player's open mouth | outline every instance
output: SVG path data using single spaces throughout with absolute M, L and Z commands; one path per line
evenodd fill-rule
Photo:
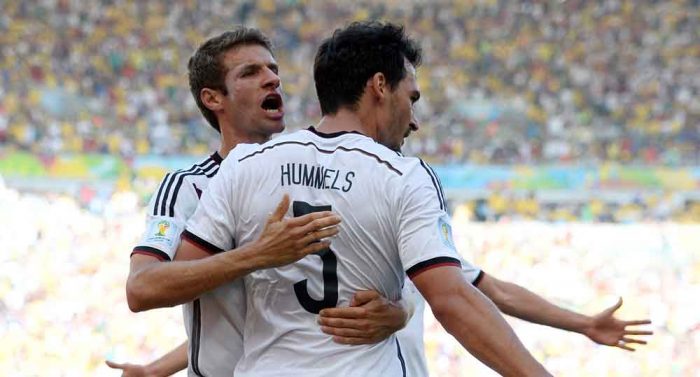
M 263 101 L 261 105 L 262 109 L 266 111 L 267 113 L 272 114 L 278 114 L 282 112 L 282 103 L 283 105 L 282 99 L 280 95 L 276 93 L 273 93 L 266 96 Z

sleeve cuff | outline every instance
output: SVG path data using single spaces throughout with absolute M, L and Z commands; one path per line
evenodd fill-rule
M 186 240 L 211 255 L 217 254 L 226 251 L 216 246 L 201 238 L 187 230 L 182 233 L 182 239 Z
M 452 266 L 456 267 L 461 268 L 461 263 L 458 259 L 450 257 L 437 257 L 418 263 L 406 271 L 409 278 L 413 280 L 419 274 L 433 268 L 445 266 Z
M 485 275 L 484 271 L 482 269 L 472 283 L 473 286 L 478 287 L 478 285 Z
M 152 256 L 162 261 L 170 261 L 171 259 L 169 255 L 159 249 L 147 246 L 136 246 L 133 250 L 130 256 L 132 256 L 135 254 L 139 254 Z

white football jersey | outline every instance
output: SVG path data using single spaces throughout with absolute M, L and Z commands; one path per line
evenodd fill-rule
M 418 158 L 406 158 L 358 133 L 319 134 L 312 128 L 285 135 L 246 151 L 236 148 L 223 163 L 219 173 L 211 182 L 195 213 L 187 223 L 185 235 L 210 251 L 215 252 L 251 242 L 258 238 L 268 217 L 284 194 L 289 194 L 292 201 L 288 215 L 299 216 L 316 211 L 332 210 L 342 217 L 339 235 L 333 238 L 330 248 L 285 267 L 256 271 L 245 277 L 247 308 L 244 336 L 244 356 L 235 369 L 235 377 L 258 376 L 406 376 L 406 363 L 395 335 L 375 345 L 347 346 L 334 343 L 331 337 L 321 332 L 317 320 L 320 309 L 348 305 L 355 291 L 372 289 L 391 300 L 399 299 L 406 274 L 411 277 L 433 267 L 447 265 L 460 266 L 460 258 L 455 249 L 442 191 L 433 171 Z
M 236 363 L 243 353 L 242 329 L 245 316 L 245 301 L 243 281 L 238 280 L 202 295 L 192 302 L 182 306 L 184 321 L 189 340 L 188 361 L 188 376 L 231 376 Z M 174 259 L 186 221 L 194 212 L 202 192 L 206 190 L 212 177 L 217 174 L 222 158 L 216 153 L 188 169 L 180 170 L 167 174 L 149 202 L 146 224 L 146 232 L 131 254 L 151 255 L 165 262 Z

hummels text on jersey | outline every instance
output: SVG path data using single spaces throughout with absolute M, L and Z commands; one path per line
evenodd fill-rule
M 352 171 L 343 172 L 338 169 L 332 169 L 319 165 L 310 165 L 302 163 L 288 163 L 281 166 L 281 186 L 300 185 L 322 189 L 340 190 L 347 193 L 351 188 L 356 174 Z

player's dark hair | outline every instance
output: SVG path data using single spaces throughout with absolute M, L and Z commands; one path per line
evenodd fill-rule
M 223 57 L 226 52 L 235 47 L 247 45 L 260 45 L 273 53 L 272 43 L 262 32 L 257 29 L 239 26 L 231 30 L 210 38 L 203 43 L 189 60 L 188 65 L 188 73 L 190 90 L 202 114 L 213 128 L 220 132 L 220 126 L 214 112 L 205 106 L 200 97 L 201 90 L 206 88 L 221 91 L 224 95 L 228 94 L 225 85 L 226 68 L 223 64 Z
M 317 94 L 323 115 L 334 114 L 343 107 L 355 110 L 367 82 L 375 73 L 383 73 L 392 92 L 406 74 L 405 59 L 415 67 L 419 66 L 422 58 L 422 52 L 418 43 L 406 35 L 403 26 L 375 21 L 353 22 L 345 28 L 335 30 L 332 36 L 323 41 L 316 54 L 314 64 L 314 77 Z

